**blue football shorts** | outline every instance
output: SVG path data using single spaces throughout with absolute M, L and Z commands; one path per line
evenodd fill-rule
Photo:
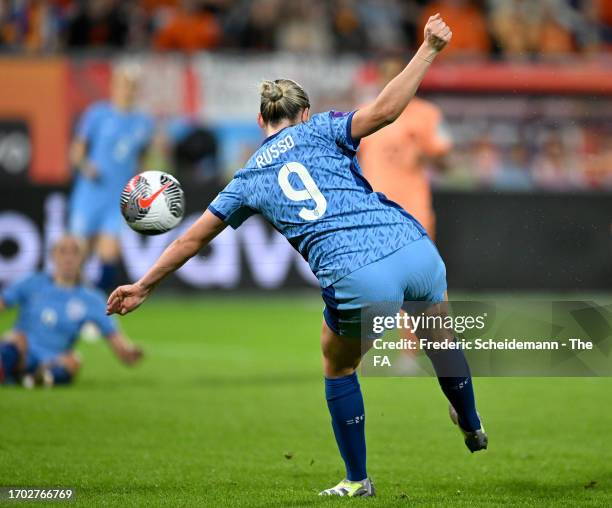
M 410 302 L 439 303 L 446 299 L 446 270 L 443 260 L 429 237 L 425 236 L 375 262 L 367 265 L 351 273 L 321 291 L 325 303 L 324 318 L 330 329 L 339 335 L 357 338 L 376 338 L 364 326 L 365 316 L 375 314 L 394 315 L 403 308 L 410 313 Z
M 118 199 L 98 199 L 93 196 L 89 196 L 84 192 L 75 192 L 72 197 L 70 207 L 69 229 L 71 234 L 81 237 L 88 238 L 98 234 L 106 234 L 111 236 L 118 237 L 121 229 L 122 220 L 119 203 Z

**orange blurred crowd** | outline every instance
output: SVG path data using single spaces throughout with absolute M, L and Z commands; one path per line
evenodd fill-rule
M 247 50 L 281 50 L 325 53 L 394 51 L 413 48 L 420 43 L 422 25 L 430 14 L 438 11 L 454 29 L 453 42 L 446 53 L 446 57 L 483 56 L 516 59 L 608 51 L 612 48 L 612 1 L 606 0 L 307 0 L 86 0 L 0 0 L 0 49 L 4 51 L 57 52 L 72 50 L 129 49 L 155 49 L 189 52 L 222 48 L 237 48 Z

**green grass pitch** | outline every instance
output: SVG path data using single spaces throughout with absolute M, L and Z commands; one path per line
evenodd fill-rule
M 447 415 L 446 404 L 434 378 L 362 378 L 362 385 L 366 402 L 369 469 L 380 493 L 376 499 L 360 500 L 318 498 L 317 492 L 338 482 L 344 474 L 332 435 L 324 398 L 318 342 L 322 306 L 318 299 L 285 295 L 232 298 L 155 298 L 136 313 L 120 319 L 124 330 L 145 347 L 146 361 L 132 370 L 119 365 L 102 342 L 80 345 L 85 367 L 74 388 L 27 391 L 16 388 L 0 389 L 0 486 L 71 487 L 77 490 L 74 506 L 344 506 L 348 503 L 373 506 L 481 507 L 498 506 L 612 506 L 612 378 L 556 379 L 476 378 L 477 397 L 490 437 L 489 451 L 470 455 Z M 0 328 L 8 329 L 13 314 L 0 315 Z

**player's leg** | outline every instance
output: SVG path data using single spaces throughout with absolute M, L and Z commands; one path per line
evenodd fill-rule
M 367 478 L 365 434 L 364 426 L 365 422 L 365 415 L 363 399 L 359 382 L 355 370 L 361 359 L 361 344 L 359 339 L 343 337 L 332 331 L 324 320 L 321 336 L 321 345 L 325 383 L 325 394 L 332 421 L 332 425 L 340 453 L 345 463 L 348 481 L 360 481 Z
M 82 367 L 82 362 L 78 354 L 72 350 L 59 356 L 51 362 L 47 368 L 52 377 L 52 385 L 61 385 L 70 384 Z
M 120 248 L 119 237 L 121 225 L 121 218 L 118 205 L 116 206 L 109 206 L 102 220 L 95 244 L 95 251 L 101 262 L 101 274 L 97 286 L 107 294 L 116 286 L 120 255 Z
M 441 349 L 432 348 L 424 350 L 431 361 L 437 375 L 440 386 L 450 403 L 457 412 L 460 427 L 467 431 L 474 431 L 481 428 L 481 423 L 477 413 L 470 369 L 462 349 L 447 348 Z M 456 340 L 452 329 L 429 329 L 417 330 L 417 337 L 429 342 L 450 343 Z M 444 319 L 447 315 L 446 306 L 443 302 L 431 306 L 423 311 L 423 315 L 440 317 Z
M 344 337 L 331 330 L 324 319 L 321 334 L 321 344 L 323 368 L 325 376 L 331 379 L 349 376 L 353 374 L 360 363 L 363 351 L 361 342 L 359 338 L 352 338 Z
M 67 351 L 67 352 L 45 361 L 30 361 L 28 367 L 28 373 L 24 378 L 23 383 L 26 388 L 31 388 L 37 385 L 48 387 L 66 385 L 71 384 L 81 368 L 82 363 L 78 354 L 73 351 Z
M 14 383 L 20 372 L 23 368 L 25 359 L 27 352 L 27 341 L 25 336 L 19 332 L 11 331 L 5 335 L 0 343 L 0 384 L 7 383 L 7 384 Z
M 439 316 L 443 318 L 447 315 L 446 292 L 446 272 L 444 264 L 437 250 L 431 241 L 425 238 L 406 247 L 406 254 L 409 258 L 411 269 L 406 282 L 407 290 L 405 296 L 407 300 L 424 302 L 418 306 L 420 312 L 427 316 Z M 449 348 L 441 349 L 427 348 L 426 352 L 436 372 L 441 389 L 456 413 L 459 427 L 466 433 L 476 433 L 483 428 L 476 407 L 473 385 L 470 369 L 462 349 Z M 417 329 L 416 334 L 419 339 L 435 342 L 452 342 L 456 340 L 453 329 L 440 328 Z M 486 442 L 480 442 L 480 445 L 468 441 L 466 435 L 466 443 L 472 452 L 486 447 Z
M 366 464 L 365 424 L 366 420 L 362 394 L 356 371 L 362 356 L 371 346 L 373 339 L 367 322 L 371 314 L 380 312 L 392 314 L 400 309 L 404 290 L 384 260 L 369 264 L 346 276 L 321 292 L 325 302 L 324 321 L 321 337 L 326 397 L 332 421 L 332 426 L 339 450 L 346 466 L 347 478 L 336 486 L 321 493 L 322 495 L 359 496 L 372 496 L 376 493 L 367 473 Z
M 325 392 L 328 408 L 331 416 L 334 435 L 346 468 L 346 478 L 334 487 L 321 492 L 321 495 L 334 495 L 354 497 L 374 495 L 374 488 L 368 477 L 366 469 L 365 416 L 364 404 L 360 386 L 355 369 L 361 360 L 362 346 L 359 338 L 348 338 L 335 333 L 324 320 L 321 336 L 321 343 L 323 366 L 325 377 Z
M 75 189 L 71 195 L 68 228 L 70 234 L 80 239 L 84 246 L 86 252 L 86 256 L 89 257 L 94 248 L 95 243 L 94 238 L 95 231 L 99 228 L 100 216 L 103 211 L 96 206 L 97 200 L 88 193 L 83 190 Z
M 97 255 L 101 264 L 100 275 L 96 284 L 102 291 L 109 292 L 115 285 L 119 252 L 119 246 L 117 238 L 120 225 L 119 211 L 112 211 L 119 206 L 110 203 L 81 189 L 72 193 L 69 227 L 71 233 L 87 242 L 93 254 Z
M 116 283 L 118 268 L 120 249 L 118 238 L 107 233 L 102 233 L 97 236 L 95 243 L 95 252 L 99 257 L 101 264 L 101 271 L 97 286 L 106 293 L 113 289 Z
M 469 366 L 462 349 L 447 348 L 449 349 L 426 349 L 426 353 L 431 361 L 437 376 L 440 386 L 450 405 L 449 411 L 451 419 L 461 429 L 467 447 L 473 452 L 488 448 L 488 439 L 476 408 L 476 404 L 472 378 Z M 447 343 L 457 340 L 451 330 L 441 330 L 439 336 L 432 330 L 423 330 L 417 333 L 418 338 L 434 342 Z M 446 304 L 437 304 L 428 308 L 424 315 L 446 317 Z

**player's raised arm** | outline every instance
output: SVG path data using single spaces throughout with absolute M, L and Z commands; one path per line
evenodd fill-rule
M 207 210 L 184 234 L 169 245 L 157 261 L 141 279 L 132 285 L 120 286 L 110 295 L 107 304 L 107 314 L 117 313 L 123 315 L 137 308 L 144 301 L 159 282 L 182 266 L 186 262 L 195 255 L 225 228 L 226 224 L 211 212 Z
M 442 19 L 441 15 L 437 14 L 429 18 L 424 30 L 424 41 L 412 59 L 401 73 L 388 83 L 374 102 L 356 112 L 352 120 L 351 132 L 353 139 L 361 139 L 379 130 L 397 119 L 414 96 L 429 67 L 438 53 L 448 44 L 452 36 L 452 31 Z

